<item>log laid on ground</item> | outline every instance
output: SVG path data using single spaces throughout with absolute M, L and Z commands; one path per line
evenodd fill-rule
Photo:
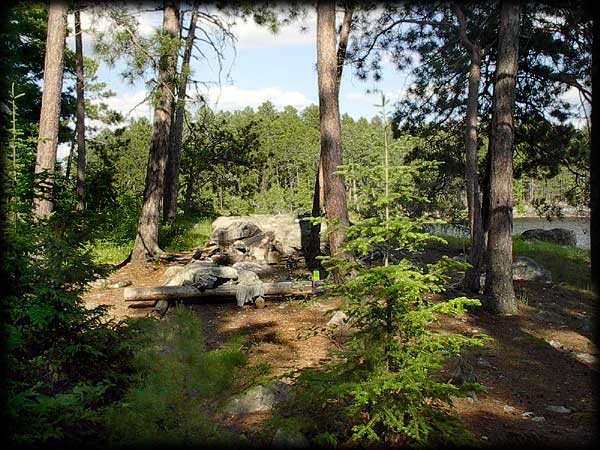
M 236 283 L 228 285 L 222 285 L 212 289 L 208 289 L 201 291 L 192 286 L 161 286 L 149 288 L 124 288 L 124 300 L 128 302 L 154 302 L 158 300 L 176 300 L 196 298 L 217 297 L 228 297 L 235 298 L 237 287 Z M 298 281 L 296 282 L 282 282 L 264 283 L 264 296 L 280 296 L 307 295 L 312 293 L 312 281 Z

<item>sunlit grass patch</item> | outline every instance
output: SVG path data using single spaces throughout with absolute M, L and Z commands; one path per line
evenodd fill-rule
M 567 287 L 579 290 L 592 290 L 591 275 L 591 256 L 589 250 L 582 249 L 575 247 L 566 247 L 546 242 L 531 242 L 523 239 L 517 236 L 513 238 L 513 247 L 515 255 L 529 257 L 533 259 L 551 272 L 553 283 L 563 283 Z
M 209 239 L 211 220 L 204 218 L 201 219 L 180 217 L 174 226 L 168 225 L 161 226 L 159 241 L 162 249 L 168 252 L 176 252 L 189 250 L 202 245 Z
M 93 249 L 93 254 L 94 262 L 98 264 L 109 264 L 114 265 L 120 263 L 127 258 L 133 247 L 134 242 L 133 240 L 126 244 L 116 243 L 109 240 L 96 240 Z
M 592 290 L 591 273 L 591 260 L 590 251 L 575 247 L 568 247 L 542 241 L 534 242 L 528 241 L 518 236 L 513 236 L 513 252 L 515 256 L 523 256 L 531 258 L 551 272 L 553 283 L 563 283 L 567 288 L 586 291 Z M 470 239 L 445 235 L 439 235 L 447 241 L 448 245 L 442 247 L 450 249 L 460 249 L 468 252 L 470 245 Z

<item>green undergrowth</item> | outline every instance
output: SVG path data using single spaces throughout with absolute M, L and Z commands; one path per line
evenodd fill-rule
M 590 251 L 576 247 L 569 247 L 541 241 L 535 242 L 528 241 L 518 236 L 513 236 L 513 250 L 515 256 L 525 256 L 534 260 L 551 272 L 553 283 L 562 284 L 568 288 L 583 291 L 592 291 L 591 272 L 591 256 Z M 468 251 L 470 244 L 469 239 L 465 238 L 442 235 L 443 239 L 447 241 L 448 245 L 443 247 L 454 250 Z
M 161 248 L 167 252 L 176 252 L 187 251 L 204 244 L 209 237 L 211 220 L 206 218 L 191 216 L 188 217 L 180 216 L 174 225 L 163 225 L 160 230 L 159 241 Z M 134 241 L 133 237 L 129 240 L 124 240 L 121 238 L 112 238 L 109 234 L 95 241 L 93 245 L 92 252 L 94 262 L 98 264 L 116 265 L 126 259 L 133 247 Z
M 106 264 L 115 265 L 121 262 L 127 258 L 133 247 L 133 240 L 126 243 L 119 243 L 109 240 L 103 239 L 95 242 L 92 249 L 93 261 L 98 264 Z
M 106 416 L 109 444 L 113 446 L 126 446 L 197 445 L 213 447 L 229 445 L 238 446 L 241 442 L 236 435 L 217 426 L 211 417 L 231 396 L 245 390 L 259 381 L 269 368 L 265 364 L 251 365 L 239 339 L 234 338 L 220 348 L 208 352 L 200 321 L 194 311 L 178 305 L 166 320 L 148 323 L 145 331 L 140 338 L 144 340 L 134 355 L 135 378 L 123 400 L 110 408 Z
M 530 242 L 518 237 L 513 237 L 513 247 L 516 255 L 528 257 L 533 259 L 551 272 L 553 283 L 562 283 L 568 288 L 579 290 L 592 291 L 591 272 L 591 255 L 589 250 L 582 249 L 575 247 L 566 247 L 546 242 Z
M 160 231 L 159 242 L 162 249 L 168 252 L 177 252 L 190 250 L 196 247 L 201 246 L 206 242 L 210 234 L 210 230 L 211 220 L 206 218 L 186 217 L 178 217 L 176 225 L 163 225 Z

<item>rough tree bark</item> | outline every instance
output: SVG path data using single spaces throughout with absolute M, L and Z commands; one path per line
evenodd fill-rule
M 38 218 L 44 218 L 49 216 L 53 208 L 51 196 L 53 184 L 53 173 L 55 168 L 60 114 L 61 96 L 63 77 L 63 58 L 66 32 L 67 2 L 62 0 L 50 1 L 48 13 L 48 21 L 44 71 L 44 84 L 40 116 L 39 131 L 39 138 L 36 157 L 35 172 L 39 182 L 39 190 L 36 194 L 33 201 L 33 213 Z
M 75 44 L 76 50 L 75 54 L 76 70 L 76 128 L 77 150 L 77 180 L 76 184 L 77 202 L 77 210 L 82 211 L 86 209 L 85 182 L 86 159 L 85 146 L 85 115 L 84 92 L 84 69 L 82 40 L 80 10 L 80 5 L 78 5 L 74 13 L 75 37 Z
M 471 245 L 469 257 L 469 263 L 473 266 L 465 274 L 463 284 L 466 289 L 476 292 L 480 290 L 480 275 L 484 269 L 485 243 L 485 238 L 479 191 L 477 133 L 478 119 L 478 98 L 481 75 L 481 62 L 483 51 L 477 41 L 473 42 L 468 37 L 466 31 L 466 20 L 459 4 L 453 3 L 454 10 L 459 22 L 459 35 L 461 43 L 469 53 L 471 60 L 470 64 L 467 103 L 465 139 L 466 156 L 465 161 L 465 174 L 471 241 Z
M 150 147 L 142 209 L 135 242 L 130 261 L 141 261 L 153 256 L 160 256 L 163 252 L 159 247 L 158 242 L 164 183 L 164 174 L 169 144 L 173 101 L 174 83 L 176 74 L 177 52 L 177 46 L 167 46 L 169 51 L 161 52 L 158 71 L 158 84 L 155 99 L 154 120 L 152 138 Z M 164 0 L 163 33 L 174 41 L 178 38 L 179 26 L 177 2 Z
M 504 0 L 501 8 L 497 63 L 494 91 L 494 104 L 492 126 L 494 136 L 490 162 L 490 194 L 487 272 L 485 290 L 487 307 L 497 313 L 503 315 L 515 314 L 517 309 L 512 276 L 512 234 L 513 180 L 513 142 L 514 138 L 513 113 L 516 80 L 518 65 L 518 44 L 520 25 L 520 5 L 518 0 Z
M 339 45 L 336 52 L 335 9 L 335 2 L 318 2 L 317 35 L 319 89 L 321 135 L 321 152 L 315 182 L 315 191 L 313 197 L 312 217 L 320 217 L 324 209 L 328 218 L 338 219 L 341 225 L 346 227 L 349 223 L 343 178 L 332 174 L 337 166 L 342 164 L 341 132 L 339 112 L 339 89 L 341 81 L 354 9 L 350 6 L 346 6 L 340 34 Z M 316 268 L 318 264 L 316 258 L 320 252 L 319 235 L 321 226 L 314 226 L 311 231 L 307 263 L 310 268 Z M 345 233 L 342 229 L 330 234 L 329 240 L 331 255 L 335 254 L 344 239 Z M 330 201 L 334 202 L 328 207 Z
M 175 110 L 174 121 L 171 128 L 171 133 L 167 163 L 165 175 L 165 188 L 163 202 L 163 217 L 165 221 L 174 223 L 176 219 L 177 207 L 177 200 L 179 189 L 179 174 L 181 158 L 181 151 L 183 128 L 185 109 L 186 89 L 189 76 L 189 66 L 191 58 L 195 36 L 196 24 L 198 16 L 198 7 L 195 3 L 192 9 L 190 23 L 188 33 L 186 40 L 186 45 L 179 77 L 177 99 Z

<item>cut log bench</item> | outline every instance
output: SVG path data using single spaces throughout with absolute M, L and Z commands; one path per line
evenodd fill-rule
M 131 302 L 128 306 L 134 308 L 152 307 L 158 301 L 163 300 L 167 301 L 190 300 L 205 298 L 213 298 L 217 297 L 235 299 L 238 284 L 227 285 L 227 284 L 210 289 L 200 290 L 192 286 L 161 286 L 149 288 L 140 288 L 126 287 L 124 290 L 124 301 Z M 270 297 L 281 296 L 304 296 L 313 294 L 313 281 L 291 281 L 289 282 L 279 282 L 263 283 L 264 287 L 264 296 Z

